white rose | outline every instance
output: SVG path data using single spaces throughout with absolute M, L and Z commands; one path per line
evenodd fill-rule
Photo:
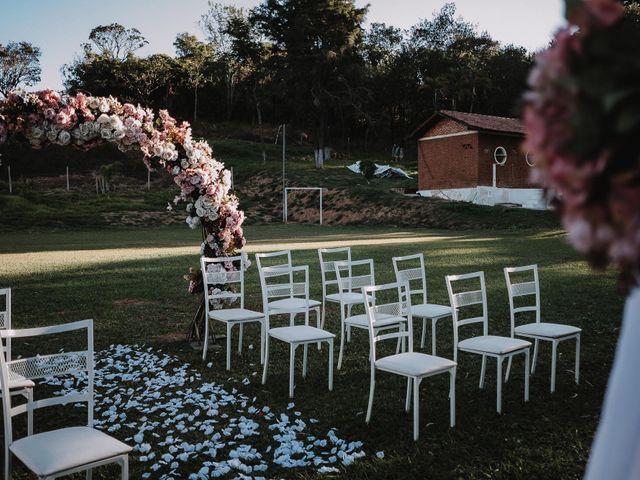
M 183 159 L 180 163 L 181 163 L 182 168 L 186 169 L 189 168 L 190 165 L 187 159 Z
M 107 100 L 105 99 L 100 99 L 98 108 L 99 108 L 100 111 L 104 113 L 108 112 L 110 108 Z
M 120 118 L 116 115 L 111 115 L 109 118 L 109 122 L 112 128 L 114 129 L 118 129 L 123 127 L 123 124 Z
M 49 130 L 47 133 L 47 140 L 51 142 L 55 142 L 57 138 L 58 134 L 58 131 L 56 130 Z
M 68 144 L 71 138 L 70 132 L 66 131 L 61 131 L 58 136 L 58 143 L 63 146 Z
M 112 138 L 112 133 L 109 129 L 103 128 L 100 132 L 101 137 L 106 140 L 111 140 Z
M 193 204 L 191 203 L 190 203 L 186 205 L 186 210 L 189 214 L 191 212 L 193 208 Z
M 196 215 L 199 217 L 203 217 L 205 214 L 205 210 L 201 208 L 197 208 L 196 211 Z
M 104 113 L 97 118 L 96 123 L 100 125 L 110 123 L 110 117 Z
M 178 175 L 179 174 L 181 170 L 179 166 L 174 166 L 172 170 L 172 174 L 174 175 Z
M 113 137 L 118 140 L 122 139 L 125 135 L 125 133 L 124 129 L 120 128 L 118 129 L 116 129 L 113 134 Z
M 99 106 L 99 102 L 97 98 L 95 97 L 89 97 L 87 100 L 88 106 L 93 109 L 97 109 Z
M 163 151 L 162 146 L 159 144 L 155 144 L 153 148 L 154 157 L 155 156 L 161 156 L 161 155 Z
M 33 127 L 31 131 L 31 134 L 32 138 L 36 139 L 40 139 L 44 134 L 44 132 L 41 128 L 37 127 Z

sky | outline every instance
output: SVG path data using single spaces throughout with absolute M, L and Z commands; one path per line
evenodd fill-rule
M 81 51 L 80 45 L 87 41 L 91 28 L 116 22 L 128 27 L 138 28 L 150 44 L 138 51 L 139 55 L 158 53 L 174 54 L 173 41 L 179 32 L 189 32 L 203 38 L 197 22 L 207 9 L 207 0 L 111 0 L 107 1 L 85 0 L 0 0 L 0 45 L 13 41 L 29 41 L 41 49 L 42 81 L 32 88 L 39 89 L 46 88 L 61 89 L 63 80 L 60 70 L 63 64 L 71 62 Z M 510 43 L 523 46 L 532 52 L 548 45 L 552 35 L 563 22 L 563 0 L 456 0 L 455 4 L 459 15 L 504 44 Z M 446 0 L 355 0 L 358 6 L 370 5 L 367 23 L 382 22 L 406 29 L 423 18 L 429 18 L 445 4 Z M 259 0 L 228 0 L 220 2 L 250 8 L 258 4 Z

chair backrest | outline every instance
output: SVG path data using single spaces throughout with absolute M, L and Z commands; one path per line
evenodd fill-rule
M 350 293 L 356 291 L 360 291 L 363 287 L 375 285 L 375 280 L 374 263 L 373 259 L 365 259 L 361 260 L 334 262 L 334 270 L 338 284 L 339 293 L 341 296 L 346 293 Z
M 208 317 L 209 310 L 222 308 L 225 303 L 232 303 L 240 300 L 240 308 L 244 308 L 244 282 L 245 260 L 243 256 L 239 255 L 240 256 L 211 258 L 207 257 L 201 257 L 201 269 L 203 280 L 206 312 Z M 238 285 L 239 292 L 233 290 L 233 285 Z
M 329 290 L 332 286 L 339 293 L 339 288 L 338 279 L 335 270 L 335 262 L 340 261 L 351 261 L 351 247 L 341 247 L 339 248 L 324 248 L 318 249 L 322 282 L 322 289 L 323 299 L 328 294 L 330 294 Z
M 291 250 L 283 250 L 281 251 L 272 252 L 264 253 L 257 253 L 255 256 L 258 269 L 262 269 L 264 267 L 292 267 L 292 257 Z
M 12 397 L 9 387 L 11 379 L 26 379 L 35 380 L 45 378 L 75 375 L 79 378 L 85 377 L 87 384 L 85 389 L 80 388 L 74 393 L 55 396 L 36 400 L 30 406 L 34 409 L 59 405 L 72 405 L 82 402 L 88 403 L 88 426 L 93 426 L 94 390 L 94 371 L 93 320 L 89 319 L 65 324 L 43 327 L 0 331 L 0 338 L 27 339 L 48 335 L 65 333 L 86 330 L 87 344 L 86 350 L 51 354 L 5 361 L 4 356 L 0 354 L 0 384 L 2 392 L 5 441 L 9 446 L 12 442 L 12 417 L 27 411 L 27 404 L 12 406 Z
M 483 271 L 459 275 L 450 275 L 445 277 L 447 286 L 454 324 L 454 351 L 457 351 L 458 337 L 458 327 L 471 324 L 482 323 L 483 329 L 483 335 L 488 335 L 488 316 L 485 280 L 484 272 Z M 467 307 L 475 305 L 482 305 L 482 315 L 463 318 L 462 312 Z M 459 291 L 454 288 L 454 284 L 476 282 L 477 279 L 480 288 Z
M 304 266 L 288 267 L 284 266 L 274 267 L 262 267 L 259 271 L 263 302 L 263 307 L 266 311 L 269 301 L 274 299 L 291 298 L 297 297 L 309 300 L 309 267 L 305 265 Z
M 537 264 L 518 267 L 508 267 L 504 268 L 504 272 L 508 293 L 510 310 L 511 332 L 513 337 L 515 326 L 515 318 L 517 313 L 530 312 L 535 312 L 536 322 L 541 322 L 539 281 Z M 516 297 L 527 297 L 534 296 L 532 304 L 515 306 Z M 530 277 L 525 281 L 520 281 L 515 284 L 512 278 L 512 274 L 520 278 L 526 275 Z
M 370 358 L 372 366 L 375 362 L 377 357 L 376 346 L 378 342 L 391 339 L 399 339 L 406 338 L 408 341 L 408 353 L 413 351 L 413 325 L 410 309 L 411 304 L 408 282 L 402 283 L 393 283 L 376 286 L 366 286 L 362 288 L 363 300 L 368 321 L 368 327 L 370 343 Z M 380 314 L 387 314 L 395 316 L 404 316 L 407 320 L 407 325 L 405 329 L 399 329 L 388 332 L 377 334 L 376 329 L 376 324 Z M 385 292 L 389 293 L 392 292 L 393 298 L 398 299 L 388 303 L 379 303 L 380 297 L 386 297 Z
M 396 278 L 396 282 L 400 283 L 405 282 L 409 282 L 409 294 L 421 296 L 420 303 L 428 303 L 426 275 L 424 256 L 422 253 L 415 254 L 401 257 L 392 257 L 392 261 Z
M 11 329 L 11 288 L 4 288 L 0 290 L 0 330 L 7 330 Z M 0 347 L 3 351 L 7 361 L 11 360 L 11 339 L 7 337 L 6 342 L 3 340 L 0 345 Z

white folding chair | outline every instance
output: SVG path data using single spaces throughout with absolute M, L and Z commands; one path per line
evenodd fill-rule
M 267 253 L 259 253 L 255 255 L 256 259 L 256 262 L 259 272 L 265 267 L 293 267 L 292 260 L 291 250 L 285 250 Z M 311 311 L 315 312 L 317 321 L 317 327 L 322 329 L 321 310 L 321 302 L 309 298 L 309 307 Z M 282 311 L 282 308 L 287 302 L 283 300 L 275 300 L 273 305 Z M 293 315 L 291 318 L 291 322 L 293 325 Z
M 407 329 L 397 329 L 391 332 L 380 334 L 380 319 L 389 316 L 400 318 L 407 312 L 405 305 L 410 303 L 409 287 L 407 283 L 394 283 L 378 286 L 369 286 L 362 289 L 363 300 L 365 304 L 367 322 L 370 341 L 370 352 L 371 370 L 369 399 L 366 419 L 366 423 L 370 422 L 372 412 L 375 388 L 375 371 L 379 370 L 407 377 L 407 387 L 405 405 L 405 410 L 409 412 L 412 396 L 413 398 L 413 437 L 416 441 L 419 436 L 419 385 L 424 378 L 443 373 L 449 373 L 450 377 L 449 399 L 450 403 L 450 424 L 452 428 L 455 424 L 455 389 L 456 363 L 447 359 L 413 351 L 413 330 L 410 309 L 408 311 Z M 408 346 L 407 351 L 378 358 L 376 349 L 377 343 L 388 339 L 397 339 L 408 340 Z M 394 292 L 398 301 L 382 304 L 375 302 L 386 292 Z
M 341 247 L 339 248 L 324 248 L 318 249 L 322 282 L 322 315 L 321 328 L 324 328 L 327 302 L 335 303 L 341 305 L 348 305 L 347 309 L 350 310 L 352 304 L 361 303 L 361 296 L 358 292 L 348 296 L 341 296 L 339 288 L 338 281 L 335 271 L 335 261 L 351 261 L 351 247 Z M 348 311 L 347 316 L 351 315 Z
M 0 330 L 12 330 L 12 320 L 11 316 L 12 310 L 11 288 L 4 288 L 0 290 Z M 24 397 L 28 404 L 33 400 L 33 389 L 35 385 L 31 380 L 24 378 L 14 378 L 10 380 L 10 394 L 14 396 L 19 395 Z M 4 353 L 5 361 L 10 362 L 12 358 L 11 353 L 11 337 L 2 340 L 1 347 Z M 33 411 L 29 408 L 27 412 L 28 420 L 28 435 L 33 434 Z M 8 462 L 8 449 L 5 448 L 5 462 Z M 4 299 L 4 307 L 2 307 L 2 299 Z
M 231 366 L 231 338 L 233 325 L 239 325 L 238 353 L 242 353 L 243 328 L 245 323 L 258 322 L 261 326 L 261 363 L 263 359 L 263 347 L 265 335 L 264 314 L 244 308 L 244 281 L 245 263 L 244 256 L 211 258 L 201 257 L 201 267 L 205 296 L 205 311 L 206 315 L 203 360 L 206 360 L 209 337 L 209 320 L 215 320 L 226 324 L 226 369 L 229 370 Z M 239 308 L 225 308 L 225 304 L 230 304 L 240 300 Z M 234 269 L 228 269 L 229 264 Z M 240 291 L 233 291 L 234 287 Z
M 5 447 L 40 479 L 52 479 L 82 471 L 87 471 L 87 478 L 91 479 L 91 469 L 99 466 L 118 462 L 121 466 L 121 479 L 128 479 L 128 454 L 132 449 L 127 445 L 92 427 L 93 422 L 94 388 L 93 343 L 93 320 L 85 320 L 54 326 L 15 330 L 0 331 L 1 338 L 17 338 L 32 339 L 40 336 L 65 333 L 85 330 L 87 337 L 87 350 L 69 352 L 18 359 L 7 362 L 0 354 L 0 382 L 2 386 Z M 68 427 L 35 434 L 17 440 L 13 440 L 12 417 L 28 410 L 59 405 L 74 405 L 87 402 L 88 417 L 87 426 Z M 36 400 L 27 404 L 13 406 L 6 387 L 11 385 L 12 379 L 21 378 L 36 379 L 73 375 L 86 379 L 86 388 L 80 388 L 74 393 Z M 5 466 L 5 479 L 10 480 L 12 472 L 11 455 Z
M 408 282 L 410 287 L 410 295 L 421 295 L 420 301 L 411 304 L 411 313 L 413 318 L 423 318 L 420 348 L 425 348 L 427 319 L 431 321 L 432 337 L 432 355 L 436 355 L 436 325 L 438 320 L 452 316 L 451 306 L 428 303 L 426 273 L 423 253 L 416 254 L 400 257 L 393 257 L 392 260 L 397 282 Z M 415 267 L 416 262 L 419 262 L 419 267 Z M 412 283 L 417 287 L 412 289 Z
M 375 285 L 374 263 L 372 259 L 363 259 L 365 260 L 335 262 L 333 270 L 336 275 L 339 290 L 341 322 L 340 329 L 340 349 L 337 369 L 341 369 L 345 346 L 345 331 L 347 332 L 352 328 L 368 330 L 369 326 L 366 313 L 351 315 L 351 307 L 357 304 L 363 304 L 362 287 Z M 378 318 L 377 330 L 404 328 L 407 321 L 406 317 L 380 314 Z M 358 296 L 358 302 L 354 301 L 354 296 Z
M 505 358 L 510 358 L 515 355 L 524 354 L 525 358 L 525 388 L 524 397 L 525 401 L 529 401 L 529 380 L 530 342 L 509 337 L 488 335 L 488 312 L 484 272 L 477 272 L 467 274 L 446 276 L 447 287 L 453 313 L 454 327 L 454 360 L 457 360 L 457 354 L 458 350 L 482 356 L 482 363 L 479 387 L 484 389 L 484 382 L 487 357 L 497 358 L 497 386 L 496 409 L 498 413 L 502 413 L 502 364 Z M 463 325 L 482 323 L 483 335 L 459 341 L 458 330 Z M 462 319 L 460 313 L 461 309 L 475 305 L 482 305 L 482 315 Z M 454 292 L 453 283 L 466 283 L 479 281 L 480 289 Z
M 289 396 L 293 399 L 295 384 L 295 351 L 298 346 L 303 345 L 304 349 L 303 364 L 303 378 L 306 378 L 307 368 L 308 346 L 313 343 L 327 342 L 329 346 L 329 378 L 328 383 L 330 392 L 333 388 L 333 342 L 335 335 L 319 328 L 309 326 L 309 266 L 303 266 L 291 267 L 282 266 L 278 267 L 261 267 L 260 276 L 263 300 L 265 307 L 266 325 L 267 331 L 265 343 L 265 356 L 262 383 L 266 385 L 269 357 L 269 348 L 271 336 L 290 345 Z M 270 328 L 270 316 L 281 313 L 291 313 L 291 322 L 289 326 L 283 327 Z M 270 296 L 277 296 L 286 293 L 289 302 L 282 311 L 267 306 L 276 302 L 269 302 Z M 304 316 L 304 325 L 294 325 L 295 316 L 301 312 Z M 304 277 L 302 281 L 298 280 L 300 276 Z M 296 301 L 294 309 L 293 299 Z
M 503 268 L 508 291 L 511 323 L 511 335 L 525 337 L 534 339 L 534 349 L 531 368 L 531 374 L 535 372 L 539 340 L 550 341 L 552 345 L 551 384 L 550 389 L 551 393 L 555 392 L 556 376 L 557 346 L 561 341 L 575 339 L 576 343 L 575 350 L 575 383 L 579 383 L 581 329 L 570 325 L 541 322 L 539 279 L 537 265 Z M 517 326 L 515 321 L 516 313 L 535 312 L 535 322 Z M 528 297 L 534 295 L 534 305 L 515 306 L 518 297 Z M 529 276 L 526 280 L 514 284 L 511 275 L 525 275 L 532 274 L 534 279 Z M 506 375 L 508 381 L 511 365 L 511 359 L 509 359 Z

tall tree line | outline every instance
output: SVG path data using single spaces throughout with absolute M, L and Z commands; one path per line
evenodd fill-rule
M 416 125 L 439 108 L 509 116 L 517 113 L 517 101 L 524 87 L 533 56 L 522 47 L 500 44 L 472 24 L 457 16 L 454 4 L 447 4 L 430 18 L 419 20 L 406 31 L 383 23 L 366 24 L 367 7 L 358 8 L 353 0 L 265 0 L 251 10 L 221 5 L 211 0 L 200 20 L 202 39 L 187 33 L 180 33 L 174 42 L 175 56 L 160 54 L 139 57 L 138 50 L 147 43 L 141 31 L 117 24 L 98 26 L 91 31 L 81 55 L 63 67 L 66 89 L 100 95 L 115 95 L 126 101 L 140 102 L 157 108 L 169 108 L 180 117 L 213 122 L 232 121 L 256 124 L 264 141 L 264 125 L 291 124 L 315 145 L 317 166 L 322 165 L 327 147 L 342 148 L 349 142 L 369 146 L 400 145 Z

